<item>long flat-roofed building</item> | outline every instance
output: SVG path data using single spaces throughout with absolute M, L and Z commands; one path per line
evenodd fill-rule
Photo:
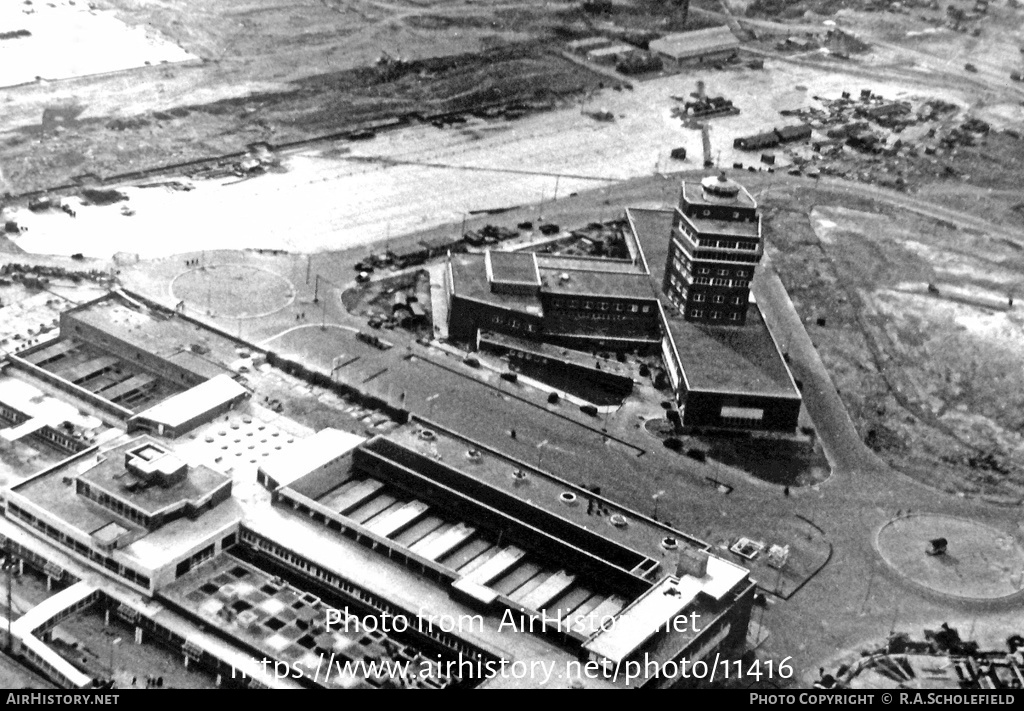
M 130 418 L 128 422 L 128 432 L 144 431 L 171 438 L 180 436 L 230 410 L 249 396 L 249 391 L 226 374 L 220 374 L 183 392 L 173 396 Z
M 9 367 L 26 373 L 32 378 L 55 387 L 103 413 L 112 422 L 122 426 L 132 420 L 130 427 L 159 434 L 162 425 L 166 436 L 176 436 L 239 403 L 245 396 L 242 386 L 227 382 L 238 377 L 233 367 L 248 345 L 172 310 L 127 292 L 115 291 L 61 313 L 59 337 L 8 357 Z
M 712 555 L 708 544 L 485 446 L 422 420 L 372 439 L 353 450 L 346 466 L 300 478 L 273 491 L 275 501 L 421 574 L 462 605 L 488 619 L 516 620 L 518 627 L 569 646 L 603 669 L 606 662 L 656 653 L 662 660 L 696 660 L 744 640 L 755 586 L 746 569 Z M 476 640 L 495 650 L 502 647 L 501 626 L 474 630 Z M 667 606 L 661 603 L 667 588 L 685 589 L 686 595 Z M 643 682 L 655 685 L 678 681 L 651 676 Z M 679 624 L 680 617 L 698 622 Z M 628 635 L 614 631 L 634 628 Z
M 657 344 L 659 340 L 657 301 L 648 287 L 647 273 L 638 256 L 628 260 L 593 259 L 564 256 L 555 257 L 527 252 L 488 252 L 484 254 L 455 255 L 450 258 L 446 272 L 446 293 L 449 303 L 449 332 L 452 339 L 475 344 L 479 331 L 491 331 L 583 348 L 598 346 L 625 348 Z
M 672 34 L 650 42 L 649 46 L 651 51 L 676 64 L 724 61 L 736 56 L 740 45 L 739 41 L 727 26 L 720 26 Z

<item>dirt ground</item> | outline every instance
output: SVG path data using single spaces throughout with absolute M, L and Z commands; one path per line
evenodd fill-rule
M 485 3 L 321 2 L 282 6 L 267 2 L 211 4 L 185 0 L 157 5 L 126 0 L 112 0 L 91 13 L 174 43 L 198 61 L 147 60 L 141 68 L 56 82 L 43 81 L 20 86 L 7 93 L 0 135 L 4 160 L 0 189 L 17 193 L 59 184 L 84 173 L 104 175 L 233 152 L 259 141 L 289 142 L 356 128 L 360 123 L 413 113 L 429 115 L 499 104 L 551 105 L 562 97 L 596 88 L 604 77 L 556 55 L 546 43 L 559 32 L 589 34 L 587 19 L 566 5 L 524 1 L 495 5 Z
M 1007 503 L 1019 502 L 1024 494 L 1024 441 L 1021 437 L 1020 398 L 1024 364 L 1016 345 L 1024 334 L 1024 317 L 1019 306 L 1009 307 L 1009 296 L 1024 289 L 1024 260 L 1020 247 L 932 220 L 824 194 L 798 196 L 788 192 L 788 207 L 766 207 L 772 258 L 864 441 L 890 464 L 932 486 L 963 495 L 980 495 Z

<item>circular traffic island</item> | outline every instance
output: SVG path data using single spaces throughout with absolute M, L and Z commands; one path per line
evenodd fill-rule
M 878 551 L 889 566 L 914 583 L 934 592 L 960 599 L 994 600 L 1015 595 L 1024 590 L 1024 550 L 1012 535 L 973 520 L 937 514 L 917 514 L 892 519 L 877 532 L 876 544 Z
M 295 290 L 288 279 L 270 270 L 255 266 L 242 264 L 215 264 L 192 269 L 180 274 L 172 281 L 170 289 L 174 299 L 185 302 L 190 308 L 208 311 L 216 315 L 231 318 L 256 318 L 269 315 L 289 305 L 295 299 Z

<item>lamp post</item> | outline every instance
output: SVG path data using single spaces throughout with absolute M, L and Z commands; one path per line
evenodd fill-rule
M 110 672 L 110 677 L 112 681 L 115 675 L 114 662 L 115 646 L 119 644 L 122 640 L 121 637 L 115 637 L 110 642 L 110 656 L 109 660 Z
M 653 517 L 656 521 L 658 517 L 658 506 L 660 498 L 665 494 L 665 490 L 660 490 L 652 496 L 654 503 L 654 511 Z
M 7 537 L 5 543 L 5 554 L 4 567 L 7 573 L 7 637 L 6 644 L 8 655 L 12 650 L 11 624 L 13 618 L 12 599 L 13 595 L 12 590 L 12 571 L 13 565 L 11 539 Z

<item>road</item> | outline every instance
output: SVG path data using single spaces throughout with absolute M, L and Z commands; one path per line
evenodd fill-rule
M 599 438 L 572 434 L 570 423 L 546 424 L 550 416 L 519 399 L 531 396 L 526 388 L 495 382 L 456 386 L 445 373 L 425 379 L 415 367 L 400 375 L 404 386 L 388 385 L 385 377 L 371 381 L 374 392 L 394 400 L 405 393 L 407 407 L 526 461 L 582 484 L 600 484 L 611 497 L 641 504 L 663 489 L 667 493 L 658 501 L 661 514 L 683 530 L 716 543 L 744 533 L 774 541 L 788 535 L 785 523 L 804 517 L 823 529 L 834 550 L 831 562 L 787 602 L 770 605 L 762 620 L 770 635 L 763 649 L 779 658 L 791 655 L 808 675 L 837 651 L 884 637 L 893 626 L 915 634 L 946 619 L 956 627 L 976 623 L 1010 631 L 1021 608 L 1020 600 L 979 604 L 943 599 L 914 587 L 889 570 L 873 548 L 874 533 L 900 511 L 930 512 L 969 517 L 1019 536 L 1016 511 L 946 494 L 892 470 L 862 443 L 824 367 L 770 262 L 766 262 L 754 290 L 780 341 L 790 354 L 794 371 L 804 384 L 805 404 L 835 471 L 821 486 L 793 490 L 787 498 L 778 487 L 733 472 L 706 467 L 675 457 L 650 440 L 641 458 L 608 448 Z M 787 175 L 750 174 L 742 179 L 756 196 L 768 192 L 766 203 L 790 190 L 817 189 L 854 195 L 1019 241 L 1021 232 L 994 225 L 981 218 L 890 190 L 837 179 L 813 180 Z M 587 204 L 619 203 L 618 193 L 641 196 L 645 190 L 670 204 L 677 183 L 648 178 L 594 191 L 549 206 L 548 211 L 571 208 L 579 218 L 557 217 L 567 227 L 571 218 L 584 223 Z M 728 496 L 719 495 L 707 486 L 704 476 L 713 476 L 735 487 Z M 500 215 L 503 225 L 529 216 L 532 207 Z M 344 314 L 332 312 L 334 321 L 349 324 Z M 643 434 L 637 431 L 630 439 L 642 443 Z M 514 441 L 507 432 L 514 427 L 518 434 Z

